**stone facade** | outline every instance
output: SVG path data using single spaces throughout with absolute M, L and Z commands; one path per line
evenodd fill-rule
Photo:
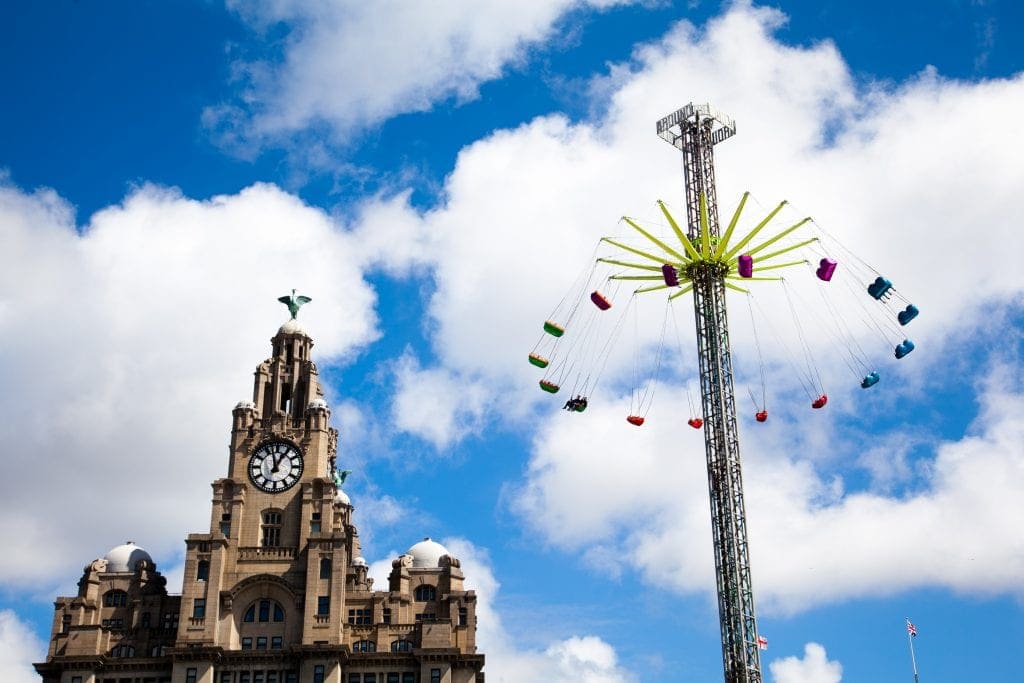
M 149 554 L 129 541 L 85 567 L 77 596 L 57 598 L 47 661 L 35 665 L 45 683 L 483 683 L 484 655 L 476 652 L 476 595 L 466 590 L 459 560 L 427 538 L 393 561 L 387 590 L 374 590 L 353 520 L 353 507 L 334 475 L 338 435 L 329 425 L 330 415 L 311 356 L 313 341 L 293 318 L 272 339 L 273 356 L 257 366 L 252 400 L 240 402 L 233 411 L 228 475 L 214 482 L 209 532 L 188 534 L 181 595 L 170 595 Z

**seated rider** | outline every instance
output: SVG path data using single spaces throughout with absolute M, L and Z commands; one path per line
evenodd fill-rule
M 587 404 L 587 399 L 577 394 L 576 397 L 568 400 L 563 407 L 564 410 L 575 411 L 579 411 L 586 408 Z

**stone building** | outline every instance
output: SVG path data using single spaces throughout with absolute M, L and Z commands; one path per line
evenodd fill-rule
M 34 666 L 47 683 L 483 683 L 484 656 L 476 649 L 476 595 L 465 589 L 460 563 L 439 544 L 426 538 L 393 561 L 387 588 L 375 591 L 361 550 L 350 499 L 342 489 L 345 473 L 336 472 L 337 431 L 329 426 L 330 415 L 311 356 L 313 341 L 294 318 L 298 308 L 272 339 L 272 357 L 257 366 L 252 400 L 240 402 L 233 410 L 227 477 L 213 481 L 209 531 L 187 535 L 182 594 L 168 594 L 165 580 L 146 551 L 129 541 L 86 566 L 75 597 L 57 597 L 47 660 Z

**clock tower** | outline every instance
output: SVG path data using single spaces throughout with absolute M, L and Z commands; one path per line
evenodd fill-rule
M 209 530 L 187 535 L 183 583 L 180 596 L 169 595 L 150 555 L 130 542 L 86 566 L 78 597 L 58 598 L 47 662 L 35 665 L 47 683 L 482 683 L 484 656 L 476 652 L 476 594 L 464 588 L 460 562 L 438 543 L 425 539 L 394 560 L 386 591 L 374 591 L 361 551 L 350 499 L 342 489 L 347 472 L 338 472 L 338 439 L 312 357 L 313 341 L 296 319 L 299 307 L 310 299 L 293 294 L 281 298 L 293 315 L 271 339 L 271 356 L 256 367 L 251 400 L 240 401 L 233 409 L 227 475 L 213 482 Z

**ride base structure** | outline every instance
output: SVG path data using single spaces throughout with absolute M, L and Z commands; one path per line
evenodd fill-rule
M 730 683 L 760 683 L 762 679 L 758 642 L 758 635 L 749 556 L 732 365 L 725 295 L 728 266 L 717 259 L 707 258 L 713 242 L 724 248 L 728 241 L 720 239 L 714 171 L 713 147 L 736 133 L 736 124 L 707 105 L 695 105 L 691 103 L 657 122 L 658 135 L 683 152 L 686 191 L 688 243 L 700 243 L 702 258 L 692 259 L 684 271 L 692 286 L 695 315 L 713 541 L 725 682 Z

